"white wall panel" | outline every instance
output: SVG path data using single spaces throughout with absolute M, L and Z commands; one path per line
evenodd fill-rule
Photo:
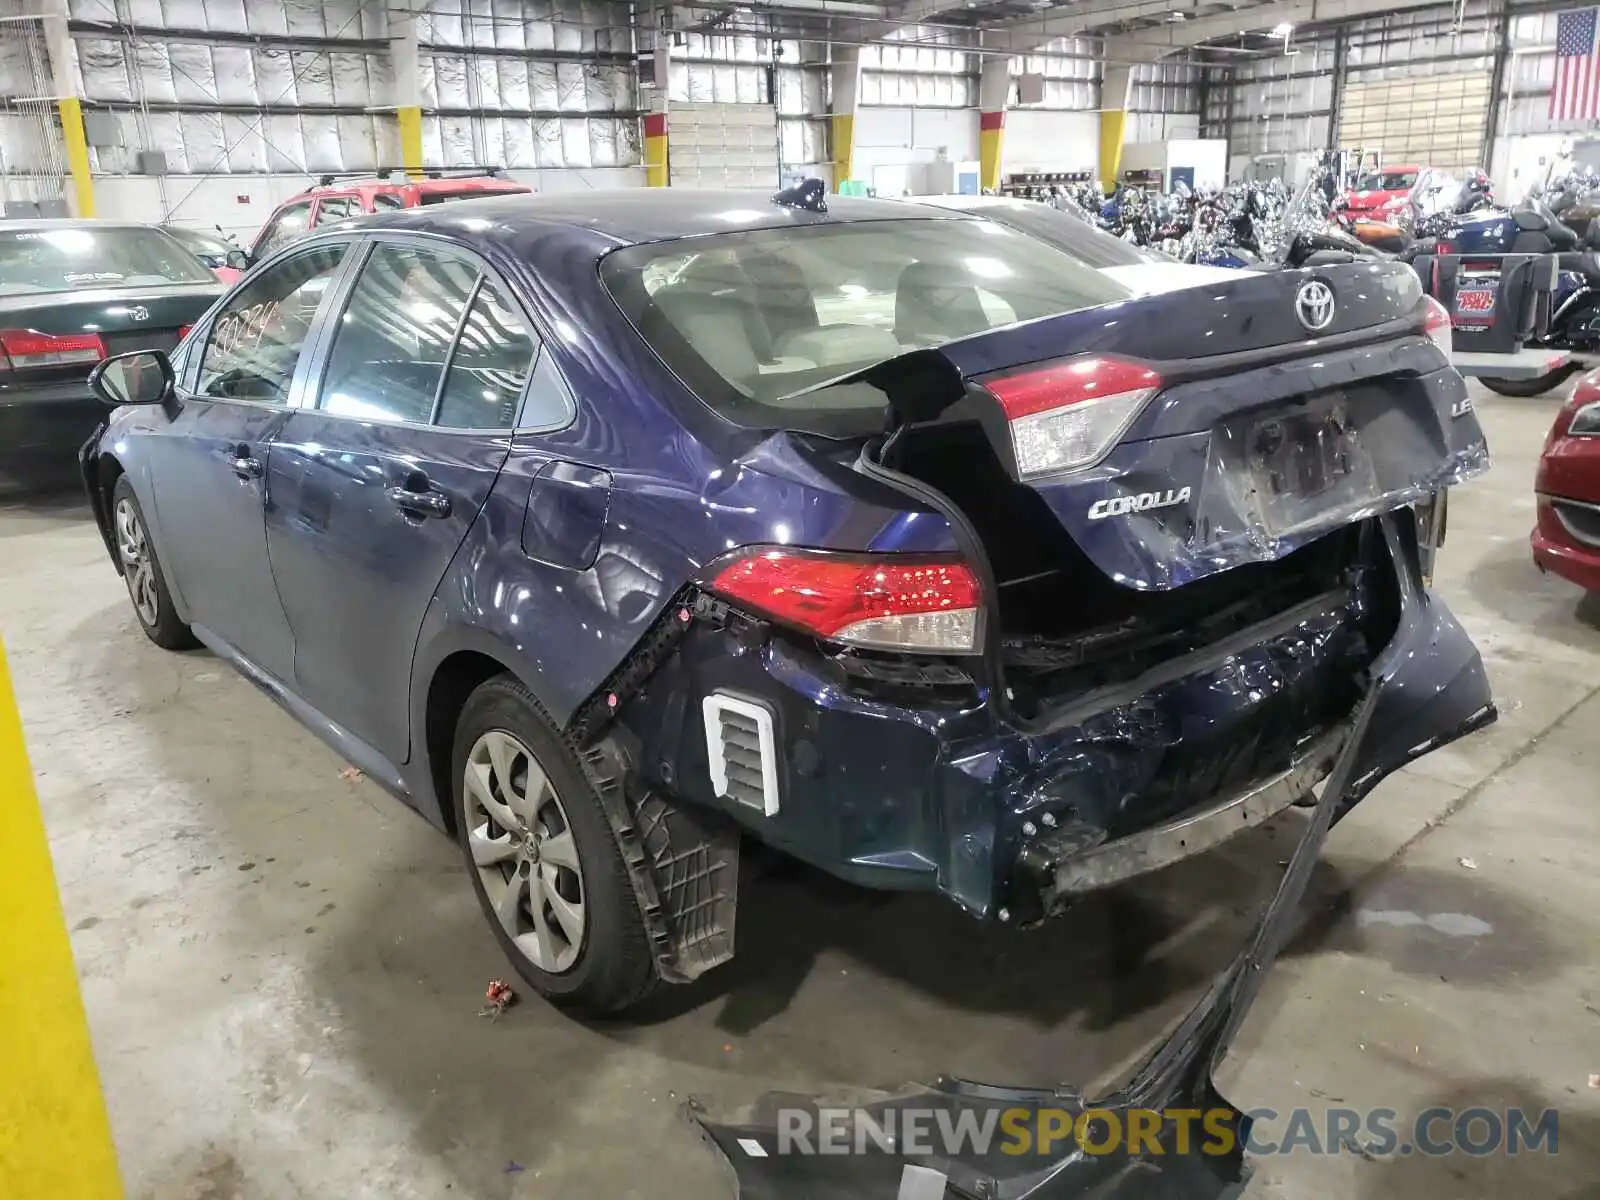
M 1095 170 L 1098 162 L 1099 134 L 1099 115 L 1094 112 L 1073 112 L 1031 108 L 1008 111 L 1002 147 L 1003 169 L 1006 173 Z
M 935 161 L 941 156 L 952 162 L 977 160 L 979 114 L 974 110 L 946 110 L 885 106 L 858 107 L 855 118 L 852 168 L 858 178 L 877 184 L 878 174 L 884 178 L 879 189 L 895 195 L 906 188 L 902 168 Z

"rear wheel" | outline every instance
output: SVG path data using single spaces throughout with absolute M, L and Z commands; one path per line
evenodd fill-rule
M 1491 391 L 1510 397 L 1527 398 L 1542 395 L 1561 385 L 1568 377 L 1579 369 L 1576 365 L 1569 364 L 1547 374 L 1532 378 L 1520 379 L 1480 376 L 1479 381 Z
M 188 625 L 179 619 L 134 491 L 126 475 L 118 476 L 112 495 L 112 514 L 117 554 L 137 619 L 147 636 L 157 645 L 169 650 L 185 650 L 199 645 Z
M 525 981 L 553 1003 L 597 1016 L 617 1013 L 642 1001 L 658 981 L 649 941 L 627 870 L 596 789 L 533 695 L 509 674 L 485 682 L 469 698 L 457 726 L 453 756 L 454 799 L 459 839 L 479 901 L 504 952 Z

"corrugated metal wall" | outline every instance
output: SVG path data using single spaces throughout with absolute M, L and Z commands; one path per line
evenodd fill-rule
M 88 111 L 108 112 L 117 131 L 91 148 L 92 166 L 102 174 L 131 171 L 139 150 L 160 149 L 173 173 L 249 173 L 365 170 L 399 162 L 394 96 L 387 7 L 370 0 L 80 0 L 69 0 L 71 29 Z M 419 0 L 414 12 L 420 57 L 425 154 L 429 166 L 488 164 L 519 168 L 608 167 L 639 162 L 638 101 L 629 5 L 609 0 Z M 50 93 L 48 65 L 30 61 L 17 24 L 0 24 L 0 85 L 6 97 Z M 30 143 L 14 112 L 0 112 L 8 169 L 24 169 Z

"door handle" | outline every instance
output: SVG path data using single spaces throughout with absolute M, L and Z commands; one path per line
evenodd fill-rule
M 388 487 L 385 494 L 392 504 L 408 515 L 420 518 L 449 516 L 451 509 L 451 499 L 443 492 L 405 487 Z
M 243 444 L 239 444 L 224 452 L 229 456 L 231 469 L 241 479 L 247 480 L 261 477 L 264 471 L 262 461 L 250 454 L 249 447 Z

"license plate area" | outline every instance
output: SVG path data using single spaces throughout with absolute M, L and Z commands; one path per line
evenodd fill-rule
M 1368 402 L 1340 391 L 1328 391 L 1267 412 L 1259 409 L 1226 422 L 1214 430 L 1204 515 L 1199 532 L 1203 541 L 1223 540 L 1238 534 L 1272 540 L 1326 520 L 1336 513 L 1352 514 L 1375 505 L 1383 493 L 1367 428 Z
M 1327 511 L 1357 504 L 1376 492 L 1376 480 L 1371 459 L 1341 394 L 1333 394 L 1300 411 L 1259 420 L 1250 427 L 1246 441 L 1248 473 L 1256 509 L 1264 527 L 1272 534 L 1282 534 Z

